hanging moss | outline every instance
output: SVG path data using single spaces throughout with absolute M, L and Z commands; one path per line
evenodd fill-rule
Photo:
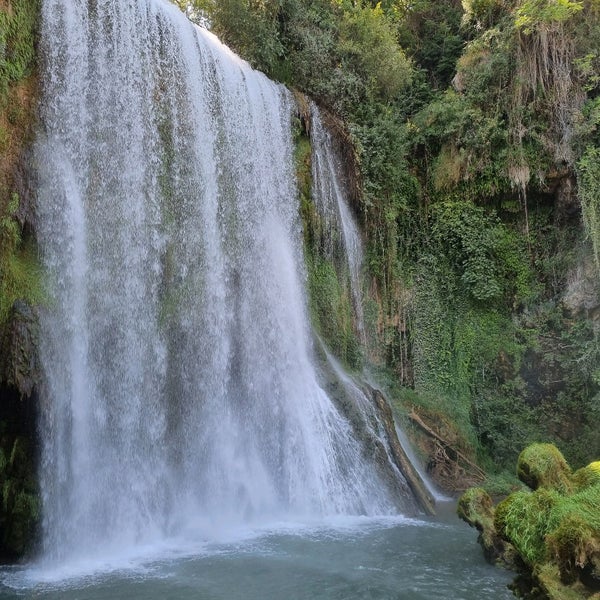
M 588 147 L 578 163 L 577 168 L 579 191 L 579 195 L 581 200 L 582 214 L 584 224 L 587 235 L 591 241 L 596 265 L 600 272 L 600 148 L 596 147 Z

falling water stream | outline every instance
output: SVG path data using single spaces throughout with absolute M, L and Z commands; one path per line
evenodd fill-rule
M 40 598 L 428 598 L 427 589 L 443 589 L 456 579 L 438 548 L 441 540 L 462 548 L 456 524 L 415 519 L 418 509 L 399 470 L 393 487 L 384 479 L 344 412 L 324 390 L 314 363 L 313 337 L 309 325 L 290 122 L 295 107 L 290 93 L 241 61 L 211 34 L 190 24 L 176 7 L 163 0 L 44 0 L 41 45 L 43 61 L 41 124 L 35 148 L 38 237 L 52 302 L 41 317 L 41 358 L 43 369 L 41 486 L 43 497 L 43 535 L 37 561 L 1 573 L 0 599 L 24 596 Z M 504 580 L 474 558 L 468 581 L 447 598 L 501 598 L 483 591 Z M 359 235 L 344 240 L 354 286 L 360 266 Z M 334 184 L 325 180 L 332 158 L 322 150 L 316 179 L 321 191 Z M 415 580 L 424 540 L 442 566 L 429 564 Z M 316 120 L 320 147 L 327 148 L 327 133 Z M 349 218 L 348 208 L 336 199 L 339 219 Z
M 323 220 L 329 246 L 326 250 L 331 259 L 335 253 L 334 249 L 337 244 L 343 254 L 348 277 L 359 337 L 363 343 L 365 334 L 364 326 L 362 286 L 363 247 L 358 227 L 349 207 L 341 175 L 341 168 L 330 134 L 325 127 L 319 110 L 313 102 L 310 110 L 311 128 L 313 195 L 317 209 Z
M 56 303 L 42 320 L 42 358 L 48 390 L 43 421 L 44 556 L 58 561 L 161 540 L 191 530 L 209 539 L 225 529 L 282 519 L 415 512 L 413 499 L 391 494 L 376 473 L 347 421 L 320 386 L 312 363 L 311 338 L 303 286 L 304 273 L 291 140 L 292 99 L 288 91 L 247 66 L 208 33 L 191 25 L 176 8 L 158 0 L 134 2 L 45 0 L 42 38 L 46 72 L 42 113 L 43 128 L 37 146 L 40 245 Z

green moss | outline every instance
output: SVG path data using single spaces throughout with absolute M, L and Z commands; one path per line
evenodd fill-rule
M 533 490 L 540 488 L 553 489 L 562 492 L 568 492 L 572 489 L 571 470 L 560 451 L 553 444 L 531 444 L 520 454 L 517 465 L 517 475 L 520 480 Z
M 561 502 L 554 507 L 549 519 L 549 528 L 553 530 L 561 525 L 565 518 L 574 515 L 581 519 L 595 531 L 596 535 L 600 535 L 600 482 L 585 488 L 573 494 L 567 495 L 561 497 Z
M 309 286 L 311 315 L 317 330 L 334 353 L 338 357 L 348 366 L 352 368 L 358 368 L 361 363 L 361 353 L 360 346 L 353 329 L 352 307 L 350 297 L 350 290 L 342 286 L 333 263 L 320 257 L 313 257 L 308 266 L 309 272 L 308 288 Z
M 572 477 L 573 482 L 576 490 L 581 490 L 594 485 L 600 484 L 600 461 L 595 461 L 585 467 L 583 467 L 575 472 Z
M 6 94 L 10 85 L 25 78 L 31 73 L 35 60 L 35 38 L 37 27 L 40 2 L 36 0 L 12 0 L 8 8 L 0 8 L 0 45 L 4 50 L 0 55 L 0 99 Z
M 494 513 L 492 500 L 488 493 L 482 488 L 470 488 L 461 496 L 458 502 L 457 511 L 459 517 L 466 522 L 477 527 L 480 530 L 493 528 L 494 522 Z
M 600 270 L 600 148 L 593 146 L 588 146 L 577 165 L 577 174 L 583 221 L 587 235 L 591 241 L 597 269 Z
M 349 368 L 359 368 L 362 358 L 360 345 L 354 329 L 354 316 L 349 281 L 349 275 L 341 249 L 331 237 L 331 232 L 326 230 L 325 225 L 315 206 L 312 197 L 312 176 L 311 171 L 312 149 L 307 133 L 298 119 L 295 134 L 295 162 L 304 238 L 304 247 L 308 273 L 309 306 L 312 321 L 317 331 L 331 351 Z
M 545 543 L 545 537 L 548 531 L 548 518 L 551 510 L 559 501 L 559 495 L 554 491 L 541 488 L 534 492 L 521 491 L 512 494 L 497 506 L 494 519 L 495 527 L 499 535 L 513 545 L 527 564 L 532 565 L 543 562 L 547 554 L 547 549 Z
M 580 514 L 571 511 L 567 513 L 558 526 L 547 537 L 547 543 L 554 560 L 559 566 L 561 581 L 568 584 L 572 583 L 577 580 L 578 574 L 577 568 L 584 568 L 590 561 L 593 556 L 600 558 L 600 530 L 594 528 L 592 524 Z M 600 504 L 596 509 L 600 509 Z
M 30 305 L 35 305 L 43 302 L 45 298 L 43 278 L 37 255 L 35 244 L 30 240 L 22 244 L 17 223 L 10 217 L 0 218 L 0 236 L 4 232 L 6 237 L 14 235 L 12 247 L 0 255 L 0 267 L 2 271 L 0 275 L 0 325 L 6 322 L 15 301 L 21 299 Z
M 0 551 L 4 554 L 17 557 L 23 555 L 31 546 L 32 541 L 40 516 L 40 500 L 36 480 L 33 473 L 33 467 L 30 448 L 25 438 L 17 436 L 13 439 L 5 435 L 0 440 L 5 450 L 0 450 L 3 466 L 0 470 L 0 490 L 1 494 L 0 519 Z
M 21 156 L 21 150 L 29 138 L 32 128 L 35 107 L 33 101 L 35 83 L 30 76 L 35 70 L 35 44 L 40 4 L 39 0 L 14 0 L 0 10 L 0 145 L 3 160 L 0 164 L 0 328 L 5 324 L 15 299 L 23 299 L 32 304 L 39 302 L 42 295 L 42 284 L 35 249 L 31 241 L 23 239 L 21 223 L 17 220 L 20 198 L 13 189 L 13 175 Z
M 581 600 L 589 594 L 583 595 L 580 590 L 574 589 L 566 585 L 561 582 L 558 569 L 556 565 L 550 563 L 546 563 L 535 570 L 535 577 L 539 586 L 548 600 Z
M 600 482 L 592 483 L 573 492 L 574 484 L 566 481 L 570 476 L 570 469 L 557 449 L 549 444 L 534 444 L 523 452 L 519 462 L 521 467 L 525 464 L 530 465 L 524 470 L 528 484 L 537 488 L 534 492 L 520 491 L 512 494 L 497 506 L 494 518 L 494 524 L 499 535 L 514 546 L 548 598 L 559 600 L 588 597 L 591 591 L 586 588 L 586 571 L 598 572 L 600 565 Z M 590 482 L 597 469 L 593 462 L 586 471 L 580 470 L 573 477 L 573 481 Z M 558 471 L 558 476 L 548 473 L 553 470 Z

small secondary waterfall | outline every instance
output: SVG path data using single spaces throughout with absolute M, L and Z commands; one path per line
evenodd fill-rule
M 334 254 L 334 247 L 337 242 L 344 257 L 347 266 L 353 305 L 356 317 L 358 333 L 363 343 L 365 338 L 362 293 L 362 279 L 363 253 L 362 242 L 358 228 L 345 197 L 338 160 L 334 151 L 331 136 L 324 126 L 320 112 L 313 102 L 310 109 L 311 131 L 313 194 L 316 206 L 324 221 L 325 228 L 331 244 L 330 253 Z
M 294 103 L 287 90 L 254 71 L 208 33 L 191 25 L 175 7 L 161 0 L 43 0 L 42 52 L 44 57 L 42 123 L 35 150 L 38 184 L 38 236 L 53 303 L 41 318 L 41 358 L 45 374 L 42 424 L 43 449 L 44 555 L 61 560 L 130 547 L 189 532 L 209 537 L 227 525 L 343 514 L 387 514 L 414 507 L 413 500 L 396 496 L 371 464 L 348 419 L 322 389 L 312 361 L 311 334 L 307 314 L 290 122 Z

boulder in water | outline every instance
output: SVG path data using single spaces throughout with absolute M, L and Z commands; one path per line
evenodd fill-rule
M 511 568 L 515 566 L 515 561 L 517 557 L 514 547 L 499 536 L 494 525 L 494 507 L 492 499 L 483 488 L 470 488 L 459 498 L 457 513 L 460 518 L 479 531 L 478 542 L 482 547 L 486 560 L 491 563 Z

